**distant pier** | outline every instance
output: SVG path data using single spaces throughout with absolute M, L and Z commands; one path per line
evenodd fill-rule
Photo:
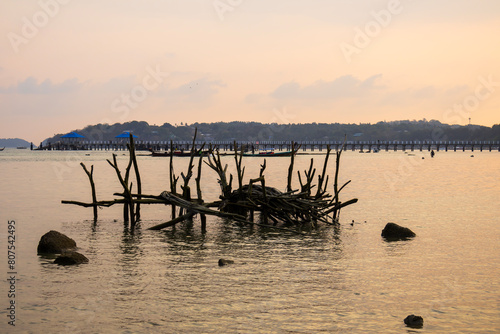
M 500 151 L 500 141 L 347 141 L 344 146 L 344 150 L 366 152 L 389 151 L 465 151 Z M 277 151 L 284 151 L 291 150 L 292 141 L 216 141 L 204 142 L 200 141 L 195 143 L 196 149 L 200 149 L 205 142 L 205 149 L 209 143 L 213 148 L 225 151 L 234 151 L 235 142 L 238 148 L 244 147 L 248 150 L 273 149 Z M 114 151 L 127 150 L 127 143 L 123 141 L 83 141 L 69 143 L 61 142 L 46 145 L 37 149 L 40 150 L 90 150 L 94 151 L 107 150 Z M 300 144 L 300 150 L 312 152 L 320 152 L 326 149 L 328 145 L 334 150 L 340 150 L 343 143 L 342 141 L 295 141 L 295 147 Z M 135 144 L 136 150 L 163 151 L 169 150 L 171 143 L 170 141 L 146 141 L 136 140 Z M 192 145 L 192 141 L 173 141 L 172 144 L 175 149 L 184 150 L 190 150 Z

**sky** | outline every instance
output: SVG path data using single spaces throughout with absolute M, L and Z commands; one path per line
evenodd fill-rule
M 380 121 L 433 119 L 450 124 L 478 124 L 488 126 L 500 123 L 500 1 L 494 0 L 232 0 L 3 0 L 0 6 L 0 138 L 21 138 L 37 143 L 49 137 L 99 123 L 113 124 L 136 120 L 158 125 L 203 122 L 255 121 L 265 123 L 375 123 Z

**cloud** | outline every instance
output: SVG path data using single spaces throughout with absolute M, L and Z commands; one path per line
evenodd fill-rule
M 342 76 L 332 81 L 326 81 L 320 80 L 308 86 L 303 87 L 299 84 L 295 82 L 291 82 L 283 84 L 274 90 L 270 95 L 272 97 L 276 99 L 314 100 L 333 100 L 352 97 L 361 97 L 377 89 L 383 88 L 383 86 L 378 86 L 376 83 L 377 79 L 381 78 L 381 73 L 370 77 L 363 81 L 356 78 L 351 75 Z
M 128 92 L 139 83 L 135 75 L 129 75 L 127 76 L 113 77 L 106 81 L 102 83 L 94 84 L 90 87 L 95 90 L 98 91 L 115 94 Z
M 170 87 L 158 92 L 158 95 L 164 96 L 166 100 L 171 100 L 168 102 L 206 103 L 219 92 L 220 88 L 226 87 L 226 84 L 220 80 L 210 80 L 205 78 L 199 79 L 193 80 L 175 87 Z
M 418 98 L 416 99 L 429 98 L 434 98 L 438 92 L 437 93 L 437 89 L 433 86 L 428 86 L 421 88 L 413 92 L 413 97 Z
M 0 93 L 28 94 L 42 94 L 46 95 L 53 94 L 61 94 L 73 92 L 78 91 L 82 86 L 76 78 L 68 79 L 58 84 L 53 84 L 51 80 L 47 79 L 40 83 L 35 78 L 30 76 L 23 81 L 15 85 L 5 88 L 0 87 Z
M 455 103 L 461 103 L 466 96 L 474 93 L 473 89 L 466 85 L 457 85 L 449 87 L 428 85 L 420 87 L 409 87 L 402 89 L 394 89 L 385 91 L 380 95 L 378 100 L 370 102 L 374 105 L 386 108 L 399 108 L 402 110 L 408 110 L 412 108 L 418 108 L 423 111 L 428 110 L 433 110 L 438 113 L 441 113 L 448 108 L 452 107 Z

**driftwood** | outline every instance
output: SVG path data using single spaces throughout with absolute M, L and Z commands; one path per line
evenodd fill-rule
M 195 150 L 196 130 L 195 132 L 187 172 L 180 174 L 183 181 L 181 185 L 182 194 L 177 193 L 177 184 L 179 177 L 175 175 L 173 164 L 173 146 L 171 142 L 170 167 L 170 191 L 165 191 L 158 195 L 148 195 L 142 193 L 139 170 L 135 154 L 135 147 L 131 134 L 129 146 L 130 158 L 123 178 L 114 155 L 113 162 L 106 160 L 115 170 L 119 181 L 123 188 L 123 193 L 114 193 L 121 198 L 108 201 L 97 201 L 95 194 L 95 186 L 93 182 L 93 168 L 90 172 L 82 165 L 89 178 L 92 189 L 92 204 L 75 201 L 62 201 L 62 203 L 94 208 L 94 218 L 97 219 L 97 207 L 107 207 L 117 204 L 124 204 L 124 221 L 129 222 L 132 229 L 140 218 L 139 209 L 141 204 L 159 204 L 170 205 L 172 209 L 171 220 L 149 228 L 155 230 L 166 228 L 199 215 L 203 231 L 206 227 L 206 216 L 210 215 L 228 219 L 232 221 L 277 229 L 298 232 L 285 227 L 321 223 L 332 224 L 338 223 L 340 208 L 357 202 L 356 198 L 341 203 L 339 193 L 350 181 L 338 187 L 338 177 L 342 147 L 336 154 L 336 166 L 334 178 L 334 195 L 328 194 L 327 187 L 329 178 L 326 172 L 331 149 L 328 145 L 322 172 L 317 175 L 317 184 L 314 184 L 316 172 L 312 158 L 308 169 L 301 173 L 297 171 L 300 189 L 292 190 L 292 178 L 294 167 L 294 154 L 292 154 L 287 176 L 286 192 L 266 185 L 265 175 L 266 163 L 264 158 L 258 177 L 249 180 L 248 184 L 244 184 L 245 169 L 242 164 L 243 148 L 238 149 L 234 142 L 234 158 L 236 166 L 236 189 L 233 190 L 233 175 L 227 173 L 228 165 L 223 164 L 219 152 L 210 146 L 206 162 L 199 156 L 196 180 L 196 198 L 194 198 L 189 185 L 194 171 L 194 158 L 199 150 Z M 206 203 L 202 200 L 201 183 L 202 161 L 217 174 L 221 190 L 219 200 Z M 136 176 L 137 193 L 132 193 L 132 184 L 129 180 L 132 165 Z M 261 222 L 254 222 L 255 212 L 260 212 Z M 297 149 L 292 142 L 292 151 L 296 153 Z M 175 211 L 179 207 L 179 216 Z
M 93 178 L 93 164 L 91 167 L 90 173 L 83 162 L 80 163 L 80 164 L 84 170 L 87 175 L 88 176 L 91 187 L 92 199 L 92 204 L 94 217 L 94 221 L 97 221 L 98 217 L 98 209 L 96 193 L 95 184 Z

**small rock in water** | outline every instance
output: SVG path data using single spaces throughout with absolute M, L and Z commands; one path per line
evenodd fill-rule
M 54 263 L 56 264 L 63 265 L 73 265 L 78 264 L 87 263 L 90 261 L 83 254 L 76 252 L 66 252 L 61 255 L 55 259 Z
M 423 327 L 423 318 L 420 316 L 415 315 L 411 314 L 413 315 L 409 315 L 404 319 L 404 323 L 409 327 L 415 328 L 419 328 Z
M 234 260 L 222 259 L 223 258 L 219 259 L 218 264 L 220 266 L 224 266 L 230 264 L 234 264 Z
M 39 242 L 37 249 L 38 253 L 55 254 L 60 254 L 67 250 L 76 248 L 76 242 L 72 239 L 65 235 L 55 230 L 51 230 L 42 236 Z
M 391 222 L 387 223 L 383 230 L 381 236 L 389 240 L 402 240 L 414 237 L 416 236 L 416 234 L 408 228 L 399 225 Z

